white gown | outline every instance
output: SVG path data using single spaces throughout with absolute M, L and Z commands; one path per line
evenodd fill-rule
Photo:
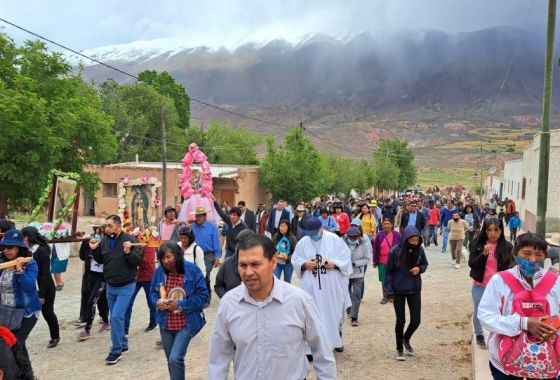
M 305 237 L 298 242 L 292 257 L 292 262 L 296 275 L 301 281 L 302 288 L 311 295 L 316 302 L 324 331 L 329 345 L 332 349 L 343 346 L 342 340 L 339 334 L 344 320 L 347 308 L 351 306 L 351 301 L 348 289 L 349 275 L 352 271 L 351 254 L 348 247 L 340 237 L 328 231 L 323 231 L 320 241 L 314 241 L 309 237 Z M 327 270 L 326 274 L 314 275 L 309 269 L 302 272 L 301 268 L 305 261 L 317 258 L 315 254 L 321 254 L 323 263 L 327 260 L 333 262 L 339 269 Z M 319 289 L 319 275 L 321 282 L 321 289 Z

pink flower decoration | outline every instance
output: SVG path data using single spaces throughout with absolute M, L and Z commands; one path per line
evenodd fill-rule
M 149 180 L 149 176 L 148 175 L 144 175 L 142 178 L 142 184 L 148 184 Z
M 161 204 L 161 200 L 159 198 L 155 198 L 153 202 L 155 207 L 159 207 Z
M 130 179 L 131 178 L 127 175 L 125 176 L 124 176 L 122 180 L 123 180 L 123 184 L 126 185 L 129 183 Z

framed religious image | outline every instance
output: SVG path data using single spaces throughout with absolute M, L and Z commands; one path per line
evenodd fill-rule
M 75 179 L 62 175 L 56 175 L 53 179 L 50 194 L 48 213 L 48 219 L 55 225 L 60 224 L 62 228 L 68 231 L 70 236 L 74 236 L 76 231 L 77 219 L 77 208 L 79 200 L 79 182 Z

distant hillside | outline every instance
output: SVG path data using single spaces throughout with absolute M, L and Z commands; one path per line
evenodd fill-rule
M 463 161 L 452 165 L 469 165 L 468 153 L 478 150 L 478 142 L 492 140 L 492 148 L 497 152 L 519 150 L 538 128 L 542 96 L 545 35 L 544 27 L 524 29 L 505 26 L 452 35 L 437 31 L 410 32 L 387 35 L 365 33 L 341 40 L 322 35 L 312 35 L 293 45 L 277 39 L 264 45 L 246 44 L 234 50 L 198 48 L 185 49 L 153 44 L 116 46 L 89 50 L 85 52 L 133 73 L 148 69 L 169 71 L 193 97 L 244 112 L 254 116 L 287 124 L 298 124 L 302 119 L 319 147 L 358 157 L 369 155 L 378 139 L 393 136 L 404 138 L 417 147 L 421 162 L 439 164 L 450 150 L 465 153 Z M 264 133 L 282 136 L 284 129 L 239 118 L 193 104 L 193 122 L 220 119 L 236 125 L 245 125 Z M 128 79 L 99 65 L 86 66 L 84 77 L 100 81 L 110 78 L 123 81 Z M 500 85 L 510 62 L 512 62 L 507 82 L 498 98 Z

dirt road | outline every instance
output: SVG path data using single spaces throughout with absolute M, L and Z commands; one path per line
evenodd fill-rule
M 345 352 L 336 354 L 339 379 L 461 379 L 471 379 L 470 338 L 471 334 L 470 319 L 471 309 L 470 282 L 466 265 L 458 270 L 451 267 L 449 254 L 440 254 L 439 249 L 429 248 L 428 253 L 429 267 L 424 276 L 424 290 L 422 294 L 422 324 L 411 341 L 418 354 L 402 362 L 395 361 L 394 316 L 392 305 L 379 305 L 381 292 L 376 270 L 370 267 L 366 275 L 366 292 L 360 312 L 360 326 L 351 328 L 348 322 L 344 330 Z M 159 332 L 143 333 L 148 322 L 146 302 L 143 293 L 139 294 L 135 304 L 130 335 L 130 350 L 119 363 L 108 367 L 104 362 L 110 342 L 109 334 L 100 335 L 95 332 L 99 325 L 96 320 L 93 331 L 95 337 L 85 342 L 77 342 L 76 337 L 79 331 L 68 323 L 77 318 L 79 310 L 81 271 L 82 264 L 79 259 L 71 258 L 65 278 L 65 288 L 57 294 L 55 309 L 62 327 L 60 345 L 53 349 L 45 349 L 49 338 L 46 322 L 41 318 L 27 341 L 36 375 L 40 380 L 56 379 L 60 380 L 89 379 L 167 379 L 167 369 L 163 351 L 154 347 Z M 206 311 L 208 323 L 201 333 L 191 341 L 186 358 L 187 379 L 205 379 L 209 336 L 211 332 L 217 306 L 217 297 L 213 297 L 213 303 Z

